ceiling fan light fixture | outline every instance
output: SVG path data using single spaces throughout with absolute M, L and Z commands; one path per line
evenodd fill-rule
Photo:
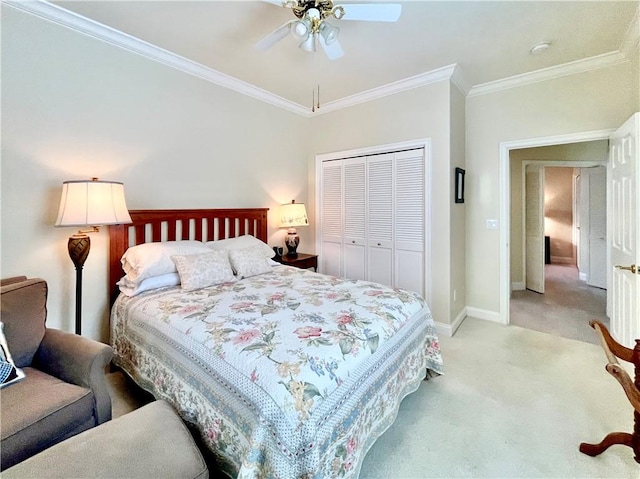
M 336 6 L 332 9 L 331 13 L 335 18 L 339 20 L 343 18 L 345 13 L 344 7 L 340 6 Z
M 307 39 L 311 30 L 310 26 L 310 22 L 307 20 L 298 20 L 293 23 L 291 30 L 292 35 L 298 40 L 303 41 Z
M 316 39 L 317 35 L 318 34 L 315 33 L 308 35 L 308 37 L 298 46 L 302 49 L 308 52 L 316 52 Z
M 339 28 L 329 24 L 325 20 L 320 26 L 320 34 L 323 38 L 326 44 L 329 45 L 333 44 L 338 38 L 340 30 Z

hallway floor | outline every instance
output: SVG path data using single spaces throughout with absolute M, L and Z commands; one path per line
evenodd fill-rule
M 529 290 L 517 291 L 512 292 L 510 307 L 510 324 L 566 338 L 579 340 L 599 345 L 600 343 L 595 332 L 589 325 L 590 319 L 596 319 L 604 323 L 609 329 L 609 319 L 605 316 L 606 304 L 606 290 L 589 286 L 585 282 L 578 280 L 578 269 L 573 265 L 550 264 L 545 266 L 545 294 L 540 294 Z

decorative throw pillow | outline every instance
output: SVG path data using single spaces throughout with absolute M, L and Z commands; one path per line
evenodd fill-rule
M 276 255 L 272 248 L 256 237 L 249 235 L 243 235 L 238 237 L 206 242 L 205 245 L 209 248 L 216 250 L 220 250 L 225 249 L 230 251 L 233 250 L 243 249 L 253 247 L 259 248 L 265 258 L 271 258 Z
M 148 278 L 139 283 L 129 281 L 125 275 L 117 284 L 121 292 L 127 296 L 132 297 L 146 291 L 171 286 L 180 285 L 180 275 L 176 272 Z
M 16 368 L 10 353 L 4 333 L 4 324 L 0 321 L 0 388 L 7 386 L 21 380 L 26 376 L 20 368 Z
M 233 271 L 229 262 L 228 252 L 225 249 L 220 251 L 210 251 L 206 253 L 180 256 L 171 256 L 176 265 L 180 278 L 182 289 L 188 291 L 202 288 L 221 283 L 236 281 Z
M 231 250 L 229 252 L 229 258 L 232 266 L 239 278 L 244 278 L 265 273 L 272 271 L 272 267 L 269 262 L 269 258 L 265 257 L 263 252 L 260 247 L 252 246 L 253 247 Z

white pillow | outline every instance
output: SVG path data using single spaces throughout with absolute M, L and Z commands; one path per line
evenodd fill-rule
M 22 369 L 16 367 L 11 355 L 4 333 L 4 324 L 0 321 L 0 388 L 7 386 L 21 380 L 26 376 Z
M 236 281 L 233 271 L 229 262 L 228 252 L 226 250 L 214 251 L 210 251 L 198 254 L 179 256 L 171 256 L 179 272 L 182 289 L 189 291 L 206 287 L 221 283 Z
M 179 273 L 175 272 L 162 275 L 150 277 L 138 283 L 129 281 L 126 275 L 117 283 L 121 292 L 127 296 L 132 297 L 145 291 L 170 286 L 180 285 L 180 278 Z
M 232 266 L 239 278 L 244 278 L 270 272 L 272 269 L 269 258 L 265 258 L 264 254 L 259 246 L 252 246 L 252 247 L 241 249 L 234 249 L 229 251 L 229 258 Z
M 146 243 L 131 247 L 126 251 L 121 260 L 122 266 L 128 281 L 138 284 L 145 279 L 178 271 L 170 256 L 177 255 L 184 255 L 193 254 L 210 251 L 201 241 L 187 240 L 184 241 L 178 241 Z
M 205 243 L 206 246 L 212 249 L 217 250 L 225 249 L 230 251 L 233 250 L 243 249 L 254 246 L 259 248 L 265 258 L 271 258 L 275 256 L 274 250 L 256 237 L 249 235 L 245 235 L 234 238 L 214 241 Z

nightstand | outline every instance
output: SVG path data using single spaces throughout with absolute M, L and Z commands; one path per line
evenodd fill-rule
M 299 268 L 304 269 L 313 268 L 317 273 L 318 265 L 318 256 L 309 254 L 299 253 L 295 256 L 288 256 L 286 255 L 273 257 L 273 260 L 285 265 L 293 266 Z

